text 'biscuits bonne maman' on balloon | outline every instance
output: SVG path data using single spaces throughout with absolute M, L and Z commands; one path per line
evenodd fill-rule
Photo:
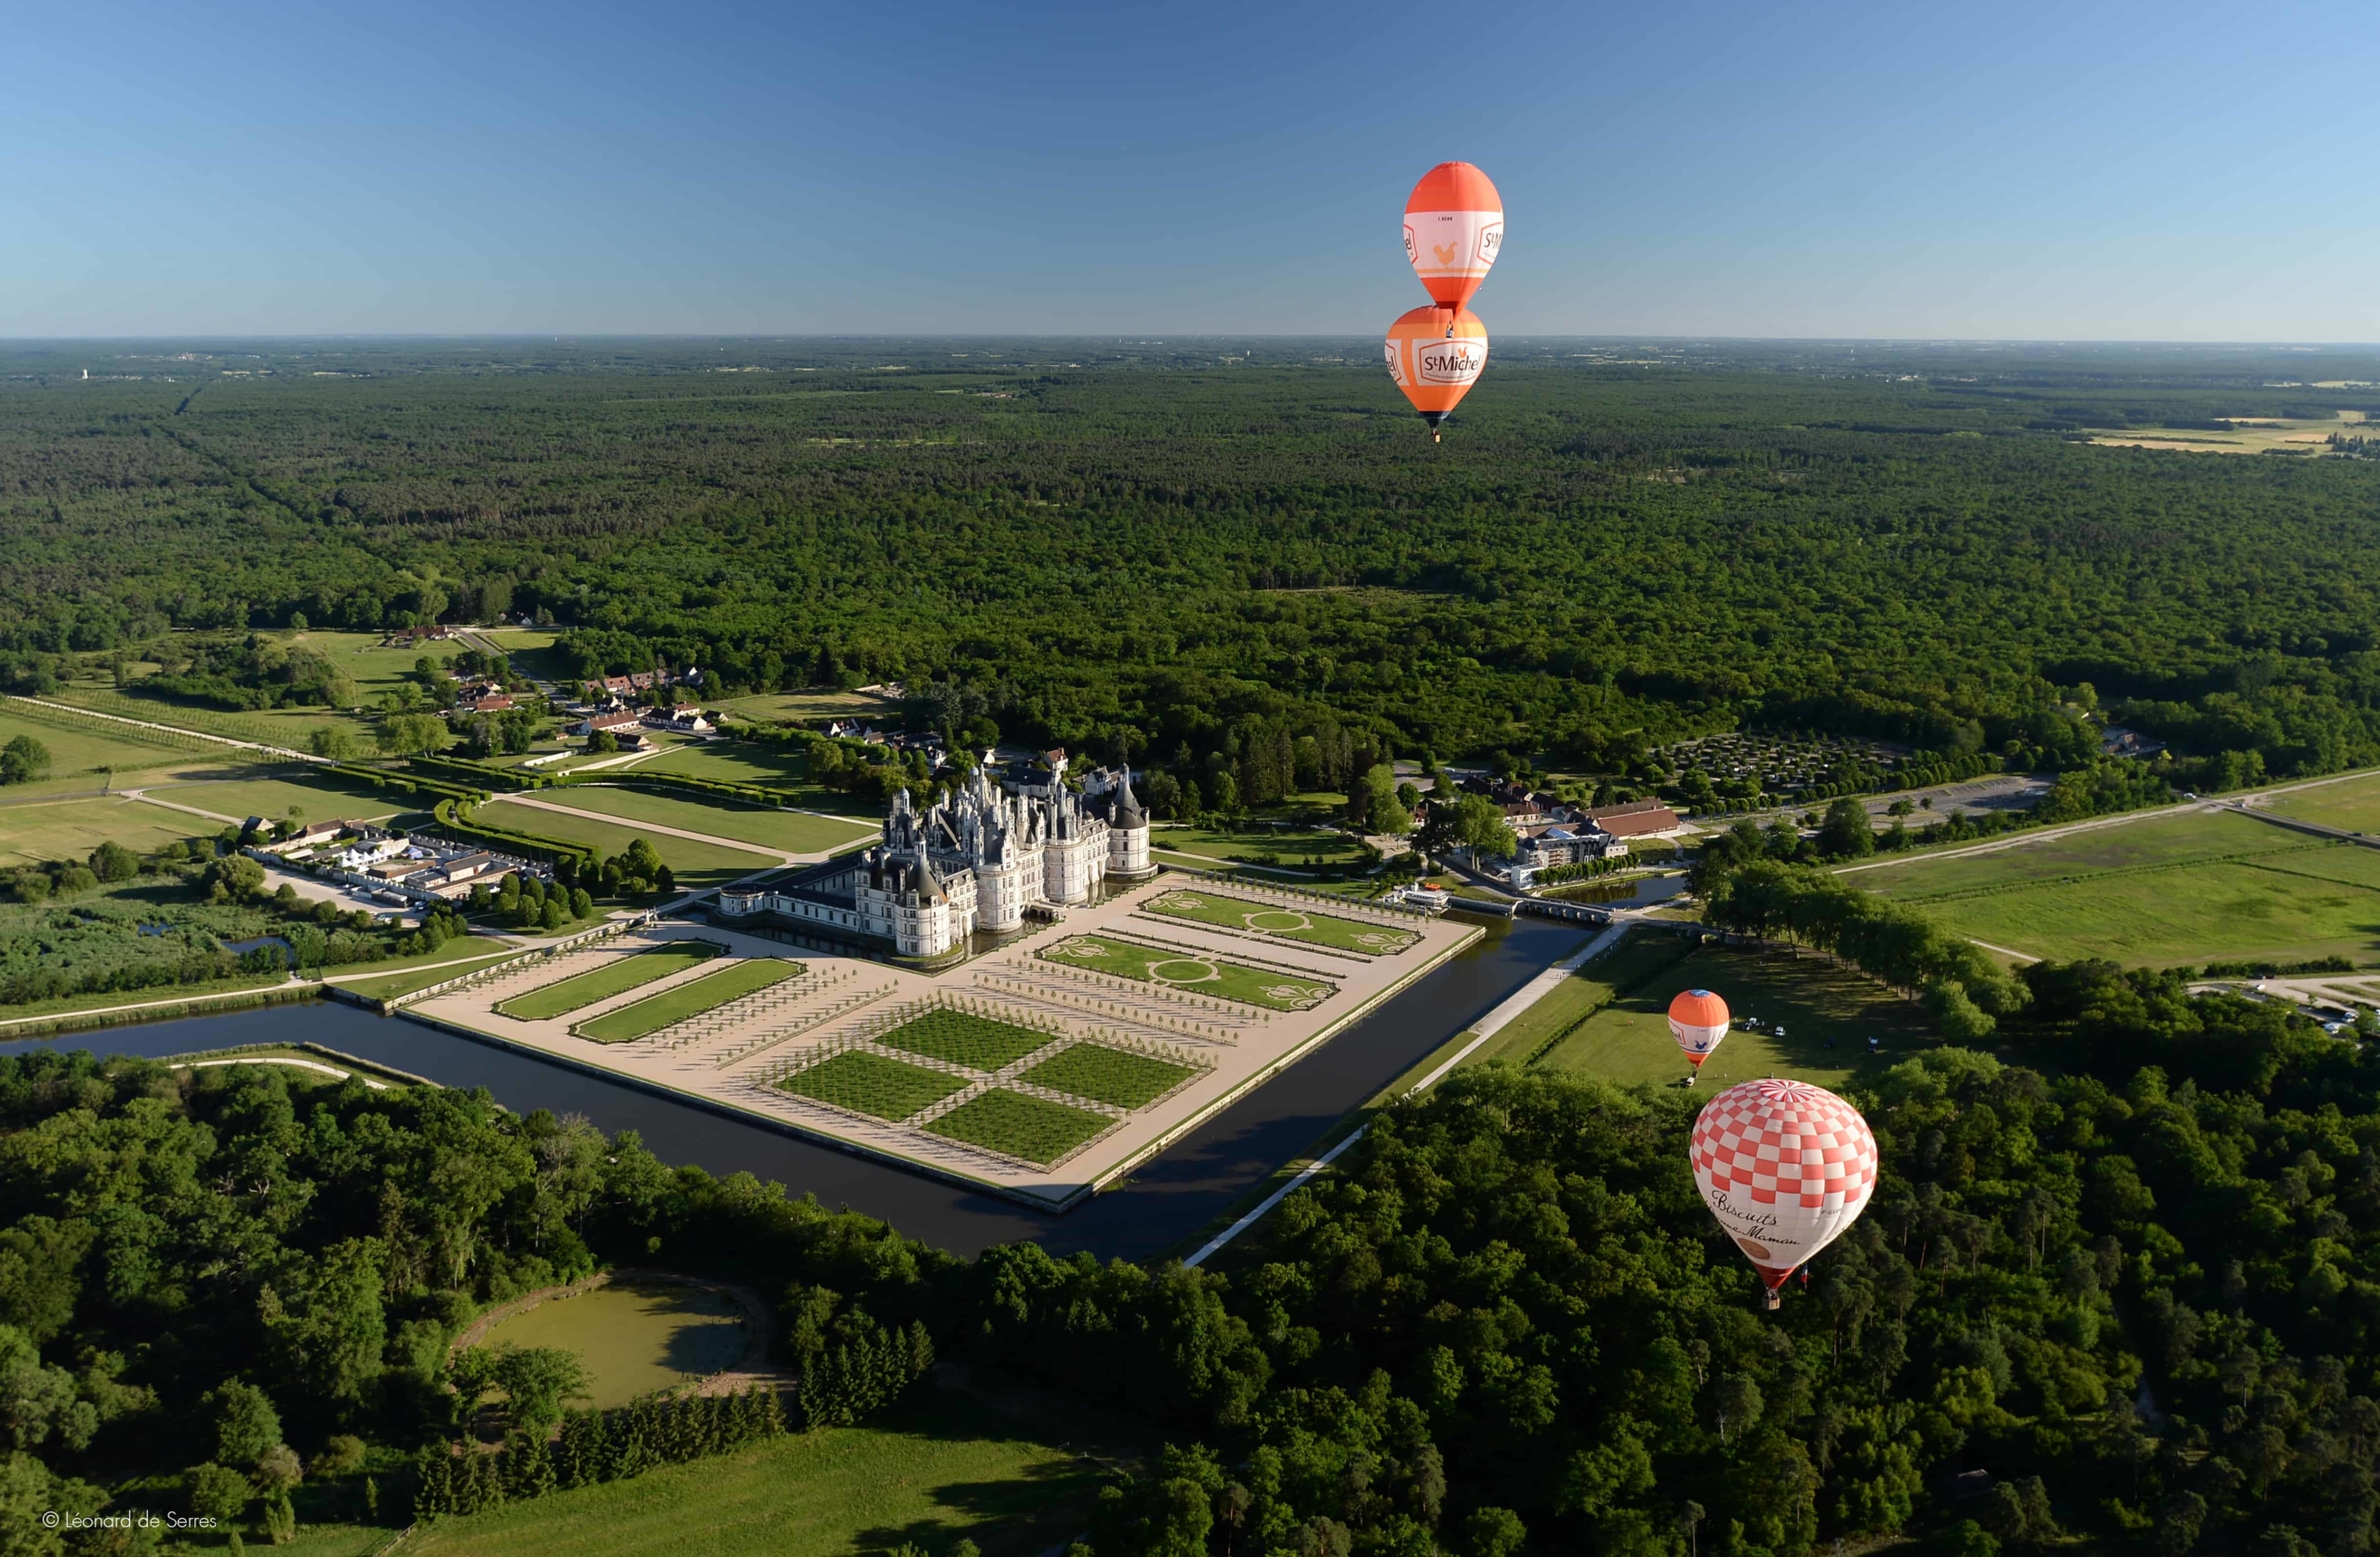
M 1731 1016 L 1725 999 L 1710 990 L 1693 989 L 1682 992 L 1673 998 L 1668 1011 L 1668 1025 L 1687 1062 L 1698 1069 L 1718 1047 L 1730 1030 Z
M 1878 1173 L 1878 1147 L 1867 1122 L 1850 1103 L 1823 1089 L 1789 1079 L 1766 1078 L 1735 1086 L 1716 1094 L 1699 1115 L 1691 1134 L 1688 1157 L 1698 1188 L 1713 1219 L 1762 1277 L 1769 1309 L 1778 1306 L 1778 1290 L 1788 1277 L 1856 1222 L 1872 1196 Z
M 1494 185 L 1478 167 L 1464 162 L 1446 162 L 1426 172 L 1409 195 L 1404 218 L 1404 236 L 1408 261 L 1435 301 L 1443 308 L 1459 309 L 1468 304 L 1494 264 L 1502 244 L 1504 219 L 1501 197 Z
M 1488 344 L 1485 323 L 1467 310 L 1429 307 L 1410 310 L 1392 324 L 1385 340 L 1385 360 L 1392 377 L 1431 429 L 1435 442 L 1440 426 L 1482 374 L 1487 359 Z

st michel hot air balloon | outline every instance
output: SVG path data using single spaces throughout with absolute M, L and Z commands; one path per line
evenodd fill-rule
M 1778 1290 L 1788 1277 L 1854 1223 L 1872 1196 L 1878 1171 L 1878 1147 L 1865 1120 L 1847 1102 L 1821 1089 L 1792 1080 L 1771 1078 L 1742 1083 L 1719 1093 L 1701 1110 L 1691 1135 L 1689 1155 L 1697 1185 L 1712 1215 L 1762 1277 L 1768 1309 L 1779 1307 Z
M 1385 341 L 1386 364 L 1392 377 L 1431 429 L 1434 441 L 1438 441 L 1440 426 L 1482 374 L 1488 355 L 1487 330 L 1480 320 L 1466 310 L 1428 307 L 1410 310 L 1393 323 Z
M 1500 193 L 1482 170 L 1463 161 L 1440 164 L 1423 176 L 1409 195 L 1404 218 L 1404 239 L 1408 260 L 1435 301 L 1443 309 L 1457 310 L 1468 304 L 1496 261 L 1503 237 L 1503 212 Z
M 1731 1016 L 1725 999 L 1710 990 L 1693 989 L 1678 993 L 1668 1009 L 1668 1025 L 1680 1049 L 1695 1071 L 1689 1075 L 1688 1085 L 1692 1085 L 1700 1066 L 1715 1050 L 1730 1031 Z
M 1448 161 L 1425 173 L 1409 196 L 1403 221 L 1407 257 L 1436 306 L 1409 311 L 1392 326 L 1384 346 L 1392 376 L 1439 441 L 1443 422 L 1484 370 L 1488 347 L 1485 324 L 1464 307 L 1493 267 L 1503 239 L 1503 215 L 1500 194 L 1485 174 L 1468 163 Z

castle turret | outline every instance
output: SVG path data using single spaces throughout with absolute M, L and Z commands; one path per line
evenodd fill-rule
M 1150 854 L 1152 831 L 1149 820 L 1133 791 L 1128 764 L 1120 769 L 1109 814 L 1108 834 L 1108 874 L 1124 879 L 1150 875 L 1155 869 Z

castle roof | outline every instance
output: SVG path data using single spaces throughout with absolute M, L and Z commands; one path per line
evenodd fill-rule
M 1147 818 L 1133 791 L 1129 764 L 1121 767 L 1113 815 L 1114 825 L 1121 828 L 1137 828 L 1147 825 Z

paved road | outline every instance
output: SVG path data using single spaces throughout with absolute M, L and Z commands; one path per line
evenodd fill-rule
M 2299 825 L 2295 819 L 2261 815 L 2255 808 L 2273 798 L 2372 776 L 2369 769 L 2271 787 L 2248 795 L 2221 799 L 2192 799 L 2167 806 L 2114 814 L 2054 827 L 2024 831 L 2010 837 L 1955 849 L 1914 852 L 1857 864 L 1834 867 L 1835 874 L 1849 874 L 2019 848 L 2091 831 L 2173 816 L 2228 811 L 2285 825 Z M 2367 843 L 2360 835 L 2336 834 Z

